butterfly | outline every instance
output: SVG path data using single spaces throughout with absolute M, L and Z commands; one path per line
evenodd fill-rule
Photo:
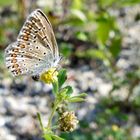
M 39 75 L 45 71 L 52 67 L 56 67 L 57 66 L 59 62 L 61 57 L 59 55 L 58 47 L 51 24 L 47 17 L 40 9 L 37 9 L 34 11 L 29 15 L 20 31 L 16 41 L 10 44 L 5 50 L 5 59 L 7 68 L 11 71 L 14 76 L 25 75 L 29 75 L 33 76 L 35 75 Z

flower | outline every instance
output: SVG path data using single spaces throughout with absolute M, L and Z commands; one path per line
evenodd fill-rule
M 50 68 L 50 69 L 42 74 L 41 73 L 40 80 L 43 81 L 45 83 L 50 84 L 56 81 L 57 79 L 58 71 L 57 73 L 56 68 Z
M 119 130 L 119 127 L 116 125 L 112 125 L 112 130 L 116 132 L 117 131 Z
M 71 132 L 75 129 L 76 129 L 78 122 L 77 117 L 76 117 L 74 112 L 73 111 L 69 112 L 67 111 L 65 112 L 61 115 L 61 116 L 59 120 L 59 126 L 61 131 L 66 131 L 64 132 L 68 131 L 72 131 Z

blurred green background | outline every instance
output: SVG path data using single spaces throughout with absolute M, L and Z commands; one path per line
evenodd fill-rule
M 70 0 L 72 1 L 64 0 L 0 0 L 0 123 L 0 135 L 3 140 L 41 140 L 39 128 L 36 123 L 32 126 L 27 124 L 34 118 L 37 122 L 35 113 L 38 111 L 43 112 L 45 117 L 49 111 L 47 111 L 48 104 L 45 104 L 44 98 L 53 98 L 46 92 L 51 92 L 50 87 L 45 87 L 41 83 L 32 81 L 29 77 L 25 77 L 13 78 L 5 67 L 4 56 L 4 50 L 11 42 L 15 41 L 18 34 L 26 18 L 34 9 L 39 8 L 47 15 L 52 24 L 61 54 L 65 57 L 65 64 L 62 65 L 68 70 L 70 76 L 68 82 L 74 86 L 76 93 L 81 92 L 86 92 L 88 95 L 85 103 L 77 104 L 75 109 L 79 119 L 79 126 L 77 130 L 71 133 L 61 133 L 60 135 L 67 140 L 140 140 L 140 0 Z M 44 108 L 40 109 L 41 104 Z M 27 122 L 25 126 L 23 121 Z M 33 116 L 30 118 L 26 116 Z

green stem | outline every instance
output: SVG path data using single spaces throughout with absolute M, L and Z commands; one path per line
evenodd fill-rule
M 51 123 L 55 112 L 58 106 L 59 102 L 58 103 L 57 98 L 55 102 L 54 101 L 54 106 L 51 113 L 48 121 L 47 128 L 50 129 L 51 127 Z
M 37 113 L 37 115 L 40 125 L 41 128 L 44 132 L 44 127 L 42 121 L 40 113 Z
M 60 102 L 59 103 L 57 97 L 58 99 L 58 90 L 59 92 L 58 85 L 58 81 L 54 81 L 56 82 L 52 83 L 53 87 L 53 89 L 55 97 L 54 106 L 53 106 L 51 114 L 50 114 L 47 126 L 48 129 L 51 129 L 51 123 L 55 112 L 58 106 L 58 105 Z

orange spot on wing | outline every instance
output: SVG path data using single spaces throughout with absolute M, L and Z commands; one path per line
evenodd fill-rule
M 14 53 L 10 55 L 12 56 L 10 57 L 16 57 L 18 56 Z
M 28 41 L 29 38 L 28 35 L 22 35 L 18 38 L 25 40 L 23 41 Z
M 20 74 L 21 74 L 21 70 L 20 69 L 16 69 L 15 71 L 17 75 Z
M 27 24 L 25 25 L 28 29 L 32 29 L 33 26 L 29 23 L 25 23 Z
M 17 61 L 14 57 L 11 61 L 11 63 L 16 63 Z
M 27 35 L 26 35 L 22 38 L 26 41 L 28 41 L 28 39 L 29 39 Z
M 19 49 L 18 48 L 14 48 L 13 51 L 15 52 L 19 52 Z
M 33 25 L 34 24 L 39 20 L 33 17 L 30 18 Z
M 11 67 L 17 69 L 18 69 L 19 65 L 17 64 L 15 64 Z
M 29 35 L 30 34 L 30 30 L 25 28 L 24 30 L 23 28 L 23 32 Z
M 25 45 L 24 44 L 20 44 L 19 47 L 21 48 L 25 48 Z

